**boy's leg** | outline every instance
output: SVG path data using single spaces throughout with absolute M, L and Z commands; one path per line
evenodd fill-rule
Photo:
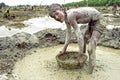
M 92 31 L 88 29 L 88 31 L 87 29 L 84 35 L 84 46 L 83 53 L 86 53 L 86 46 L 88 42 L 88 41 L 91 37 L 92 33 Z
M 88 45 L 88 49 L 89 59 L 89 73 L 91 74 L 93 71 L 95 65 L 96 57 L 95 53 L 97 44 L 97 42 L 99 39 L 101 35 L 101 33 L 99 31 L 95 30 L 94 30 L 92 34 L 91 38 Z

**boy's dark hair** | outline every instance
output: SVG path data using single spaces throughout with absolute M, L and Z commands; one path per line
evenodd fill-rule
M 53 12 L 55 12 L 57 10 L 62 10 L 63 8 L 60 4 L 54 3 L 55 4 L 51 4 L 48 8 L 49 15 L 51 16 Z

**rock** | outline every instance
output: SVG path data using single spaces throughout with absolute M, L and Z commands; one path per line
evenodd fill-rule
M 37 37 L 33 35 L 23 32 L 19 33 L 18 33 L 12 36 L 11 39 L 13 40 L 14 44 L 14 46 L 20 49 L 21 49 L 24 48 L 22 49 L 27 48 L 28 49 L 39 46 L 39 42 Z
M 11 41 L 10 37 L 1 37 L 0 40 L 0 50 L 4 50 L 8 48 L 10 48 L 10 47 L 12 40 Z
M 105 32 L 103 32 L 103 34 L 101 38 L 100 39 L 99 43 L 97 44 L 100 44 L 104 46 L 112 47 L 113 48 L 120 49 L 120 37 L 119 39 L 120 35 L 120 28 L 113 28 L 115 29 L 105 30 Z

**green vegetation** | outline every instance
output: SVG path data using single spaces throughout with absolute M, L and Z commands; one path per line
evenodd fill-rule
M 2 7 L 6 7 L 7 5 L 4 3 L 0 3 L 0 10 Z
M 85 0 L 78 2 L 74 2 L 66 4 L 63 5 L 67 7 L 70 6 L 110 6 L 116 1 L 119 7 L 120 5 L 120 0 Z

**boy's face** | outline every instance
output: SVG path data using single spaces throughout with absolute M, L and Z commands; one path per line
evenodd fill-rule
M 56 10 L 56 11 L 52 13 L 51 17 L 58 21 L 62 23 L 64 20 L 64 13 L 62 11 L 58 10 Z

